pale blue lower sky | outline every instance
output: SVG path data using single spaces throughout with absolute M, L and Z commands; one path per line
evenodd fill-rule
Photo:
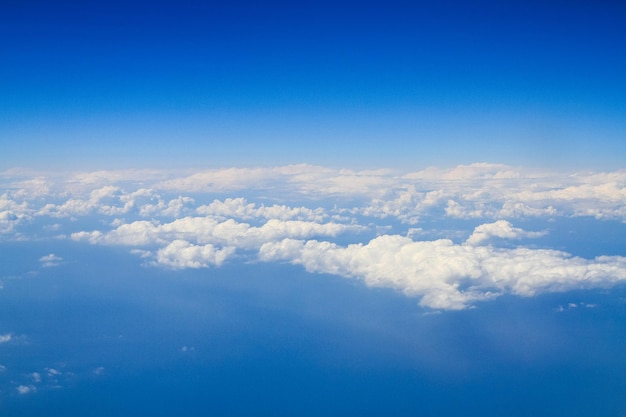
M 0 293 L 3 332 L 12 332 L 13 342 L 0 345 L 1 364 L 7 368 L 0 375 L 0 413 L 17 417 L 44 414 L 51 416 L 132 416 L 139 415 L 166 416 L 178 413 L 193 416 L 212 414 L 237 416 L 260 415 L 337 416 L 341 415 L 458 416 L 618 416 L 626 410 L 624 368 L 625 320 L 623 306 L 624 286 L 610 291 L 581 291 L 530 298 L 505 297 L 472 310 L 425 315 L 415 301 L 389 289 L 370 289 L 352 280 L 326 275 L 308 274 L 296 266 L 263 264 L 249 265 L 233 264 L 215 269 L 170 271 L 139 267 L 136 257 L 124 251 L 64 242 L 25 242 L 1 246 L 0 257 L 4 264 L 10 257 L 12 274 L 32 267 L 32 260 L 53 249 L 68 263 L 17 279 L 4 279 L 4 288 Z M 557 306 L 580 301 L 597 304 L 596 308 L 577 307 L 559 313 Z M 37 391 L 18 396 L 16 385 L 37 386 Z M 32 372 L 40 373 L 41 381 L 33 383 Z
M 52 116 L 25 116 L 3 123 L 0 128 L 4 149 L 0 167 L 9 168 L 17 166 L 88 169 L 97 168 L 190 167 L 198 168 L 219 166 L 276 165 L 302 162 L 329 166 L 367 168 L 388 167 L 414 169 L 429 166 L 451 166 L 476 162 L 486 162 L 568 169 L 617 169 L 622 167 L 626 150 L 626 122 L 612 114 L 584 113 L 565 110 L 540 113 L 533 109 L 515 112 L 504 109 L 431 109 L 425 108 L 351 109 L 342 110 L 270 108 L 266 110 L 234 111 L 167 111 L 148 113 L 133 111 L 90 115 L 58 112 Z

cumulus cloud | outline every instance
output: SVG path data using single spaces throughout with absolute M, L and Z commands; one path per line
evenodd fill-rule
M 214 193 L 237 192 L 263 195 L 275 200 L 332 201 L 335 206 L 335 214 L 358 214 L 382 219 L 395 218 L 406 224 L 415 224 L 426 215 L 440 215 L 458 218 L 511 219 L 526 217 L 577 216 L 592 216 L 598 219 L 618 219 L 626 222 L 626 170 L 600 173 L 552 172 L 495 164 L 477 163 L 448 169 L 430 168 L 405 174 L 392 170 L 369 170 L 357 171 L 300 164 L 265 168 L 227 168 L 188 173 L 178 173 L 167 171 L 108 171 L 74 174 L 65 178 L 59 175 L 50 179 L 34 174 L 31 179 L 22 176 L 19 181 L 8 181 L 7 190 L 0 198 L 0 232 L 11 233 L 19 221 L 36 215 L 40 216 L 76 218 L 89 215 L 122 216 L 130 213 L 144 217 L 169 217 L 180 218 L 194 213 L 249 220 L 253 217 L 319 221 L 327 215 L 321 209 L 312 207 L 291 207 L 283 203 L 260 205 L 238 196 L 195 206 L 195 200 L 184 193 Z M 160 193 L 176 193 L 166 197 Z
M 191 172 L 155 171 L 105 171 L 52 176 L 5 172 L 0 180 L 0 232 L 3 239 L 24 238 L 25 223 L 42 224 L 38 230 L 49 233 L 63 229 L 73 240 L 102 245 L 127 246 L 148 265 L 160 265 L 174 269 L 216 267 L 236 256 L 301 264 L 311 272 L 322 272 L 361 279 L 368 285 L 394 288 L 419 299 L 422 305 L 435 308 L 465 308 L 481 300 L 490 299 L 506 293 L 526 296 L 541 292 L 610 285 L 623 279 L 623 257 L 600 257 L 590 260 L 547 249 L 510 248 L 516 240 L 540 237 L 545 232 L 525 230 L 512 226 L 517 218 L 593 217 L 599 221 L 620 220 L 626 223 L 626 171 L 604 172 L 554 172 L 478 162 L 446 169 L 431 168 L 405 173 L 394 170 L 347 170 L 302 164 L 276 167 L 230 168 Z M 443 219 L 450 229 L 456 224 L 449 219 L 468 219 L 478 225 L 464 243 L 459 243 L 468 231 L 442 229 Z M 63 260 L 52 253 L 39 259 L 42 266 L 56 266 Z M 336 242 L 347 234 L 353 245 L 343 246 Z M 412 238 L 449 238 L 416 242 Z
M 156 263 L 178 269 L 189 268 L 205 268 L 211 266 L 220 266 L 228 257 L 234 253 L 236 248 L 232 247 L 226 247 L 222 249 L 218 249 L 211 244 L 199 245 L 195 245 L 189 242 L 177 239 L 165 247 L 158 250 L 156 259 Z
M 0 335 L 0 344 L 3 343 L 5 343 L 11 341 L 12 337 L 12 334 L 8 333 L 10 334 L 6 334 Z
M 312 209 L 305 207 L 291 207 L 284 205 L 275 204 L 270 206 L 260 205 L 253 203 L 248 203 L 245 198 L 239 198 L 228 198 L 223 201 L 215 200 L 210 204 L 201 206 L 196 209 L 198 214 L 223 218 L 236 218 L 244 220 L 248 220 L 260 218 L 268 219 L 287 220 L 293 219 L 320 222 L 325 220 L 328 216 L 323 208 Z
M 260 226 L 252 226 L 247 223 L 239 223 L 232 219 L 221 221 L 211 217 L 185 217 L 169 223 L 161 224 L 157 222 L 139 221 L 121 225 L 112 231 L 105 233 L 98 231 L 73 233 L 71 238 L 78 241 L 86 240 L 93 244 L 121 245 L 137 247 L 154 245 L 162 247 L 156 252 L 156 263 L 175 268 L 196 268 L 220 265 L 238 249 L 256 249 L 266 242 L 280 240 L 286 238 L 308 238 L 316 236 L 333 236 L 350 231 L 364 230 L 362 226 L 333 223 L 319 223 L 296 220 L 283 221 L 272 218 Z
M 152 204 L 148 203 L 141 206 L 139 210 L 140 215 L 145 216 L 150 216 L 154 215 L 166 217 L 178 217 L 187 214 L 191 211 L 190 207 L 194 202 L 194 198 L 179 196 L 176 199 L 170 199 L 167 203 L 159 197 L 156 197 L 156 203 Z
M 349 231 L 354 232 L 364 230 L 362 226 L 333 223 L 319 223 L 294 220 L 284 221 L 273 219 L 269 220 L 260 226 L 252 226 L 247 223 L 241 223 L 231 219 L 220 221 L 210 217 L 186 217 L 162 224 L 154 221 L 137 221 L 121 225 L 112 231 L 105 233 L 100 231 L 84 232 L 78 232 L 71 235 L 74 240 L 87 240 L 92 243 L 134 246 L 143 246 L 166 243 L 177 239 L 223 245 L 231 245 L 243 248 L 254 248 L 267 241 L 281 239 L 286 237 L 299 238 L 306 238 L 314 236 L 334 236 Z
M 529 232 L 522 229 L 513 227 L 511 223 L 505 220 L 499 220 L 493 223 L 484 224 L 477 227 L 475 229 L 471 236 L 467 239 L 466 243 L 470 245 L 479 245 L 484 243 L 495 237 L 499 238 L 508 239 L 533 238 L 542 236 L 546 234 L 545 232 Z
M 125 194 L 119 187 L 109 185 L 92 190 L 87 198 L 70 198 L 62 204 L 57 205 L 50 203 L 45 205 L 37 214 L 55 217 L 63 217 L 84 216 L 94 212 L 106 215 L 118 215 L 128 212 L 134 204 L 131 194 Z
M 420 297 L 420 305 L 436 309 L 464 309 L 478 301 L 491 299 L 507 293 L 523 296 L 531 296 L 539 293 L 608 286 L 626 281 L 626 258 L 601 256 L 591 260 L 574 257 L 562 251 L 521 248 L 507 249 L 454 243 L 447 239 L 431 241 L 414 241 L 407 237 L 396 235 L 386 235 L 375 238 L 366 244 L 353 244 L 344 247 L 333 243 L 314 240 L 309 241 L 286 239 L 280 242 L 268 242 L 260 248 L 260 258 L 266 261 L 286 261 L 304 266 L 308 272 L 325 273 L 364 280 L 368 286 L 393 288 L 411 296 Z
M 14 200 L 9 194 L 5 193 L 0 195 L 0 234 L 5 234 L 13 232 L 18 225 L 24 221 L 30 219 L 32 216 L 32 211 L 30 208 L 28 203 L 24 201 L 19 202 Z

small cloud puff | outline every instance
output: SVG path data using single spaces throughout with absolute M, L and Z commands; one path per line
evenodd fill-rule
M 591 303 L 583 303 L 585 302 L 575 303 L 571 302 L 566 305 L 567 306 L 559 305 L 555 310 L 558 312 L 562 312 L 570 310 L 578 309 L 579 307 L 582 308 L 586 308 L 590 309 L 598 307 L 597 306 L 597 304 Z
M 29 386 L 23 385 L 19 385 L 16 389 L 18 393 L 18 394 L 23 395 L 30 394 L 28 393 L 36 392 L 37 388 L 33 385 L 27 385 Z
M 474 246 L 480 245 L 494 238 L 510 239 L 533 238 L 544 236 L 547 232 L 529 232 L 522 229 L 513 227 L 511 223 L 505 220 L 499 220 L 493 223 L 484 224 L 477 227 L 475 229 L 471 236 L 467 239 L 466 244 Z
M 42 267 L 55 267 L 59 265 L 60 265 L 63 260 L 63 258 L 51 253 L 51 254 L 43 256 L 39 258 L 39 262 L 40 262 Z
M 9 334 L 0 335 L 0 344 L 2 343 L 6 343 L 12 340 L 12 334 L 9 333 Z

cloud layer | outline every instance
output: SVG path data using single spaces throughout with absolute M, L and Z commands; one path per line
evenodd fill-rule
M 390 287 L 418 299 L 424 307 L 458 310 L 506 293 L 527 296 L 545 292 L 610 286 L 625 280 L 624 257 L 602 256 L 588 260 L 559 250 L 531 247 L 528 242 L 546 236 L 547 230 L 526 230 L 514 224 L 532 219 L 543 220 L 587 218 L 596 221 L 626 222 L 626 171 L 591 173 L 557 173 L 481 163 L 446 169 L 433 168 L 405 173 L 388 170 L 353 171 L 301 164 L 270 168 L 232 168 L 183 173 L 163 171 L 105 171 L 54 175 L 13 170 L 0 174 L 0 236 L 3 240 L 28 239 L 70 239 L 91 244 L 124 246 L 143 259 L 143 264 L 177 269 L 217 267 L 239 256 L 251 261 L 298 263 L 311 272 L 327 273 L 361 280 L 368 286 Z M 40 258 L 41 267 L 61 266 L 62 257 L 51 253 Z M 456 229 L 452 225 L 459 221 L 469 222 L 474 230 Z M 437 237 L 430 240 L 413 239 L 430 235 Z

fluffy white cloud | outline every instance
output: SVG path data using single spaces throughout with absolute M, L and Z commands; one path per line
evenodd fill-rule
M 120 216 L 132 213 L 144 217 L 179 217 L 197 213 L 248 220 L 253 217 L 322 221 L 319 216 L 326 216 L 317 207 L 289 207 L 284 201 L 333 202 L 336 214 L 357 214 L 384 219 L 395 218 L 405 223 L 415 224 L 426 215 L 448 216 L 462 218 L 507 219 L 524 217 L 577 216 L 593 216 L 599 219 L 619 219 L 626 222 L 626 171 L 599 173 L 570 173 L 541 171 L 495 164 L 478 163 L 446 169 L 431 168 L 409 173 L 386 170 L 353 171 L 301 164 L 266 168 L 233 168 L 209 170 L 189 174 L 170 171 L 104 171 L 63 176 L 58 174 L 48 177 L 35 173 L 29 178 L 26 172 L 13 173 L 20 179 L 12 179 L 10 171 L 0 181 L 7 191 L 0 199 L 0 230 L 12 231 L 18 218 L 36 213 L 40 215 L 75 218 L 96 213 L 109 216 Z M 184 193 L 209 193 L 214 192 L 250 193 L 274 200 L 274 204 L 261 205 L 238 198 L 232 198 L 194 207 L 195 201 Z M 162 192 L 178 195 L 164 196 Z
M 291 207 L 284 205 L 279 205 L 275 204 L 271 206 L 259 205 L 252 203 L 248 203 L 245 198 L 228 198 L 223 201 L 215 200 L 210 204 L 201 206 L 196 209 L 198 214 L 222 218 L 237 218 L 245 220 L 249 220 L 259 218 L 285 220 L 293 219 L 320 222 L 325 220 L 328 216 L 322 208 L 311 209 L 304 207 Z
M 626 220 L 626 171 L 591 173 L 560 173 L 483 163 L 441 169 L 431 168 L 405 174 L 391 170 L 345 170 L 303 164 L 264 168 L 232 168 L 190 172 L 158 171 L 106 171 L 51 176 L 18 171 L 0 173 L 0 233 L 3 239 L 21 239 L 27 224 L 45 234 L 61 230 L 75 240 L 99 244 L 128 246 L 149 264 L 178 268 L 218 267 L 238 251 L 240 256 L 253 256 L 258 250 L 262 260 L 281 260 L 302 264 L 310 271 L 362 278 L 367 284 L 390 287 L 421 298 L 422 305 L 438 308 L 464 308 L 476 302 L 506 293 L 529 295 L 539 292 L 608 285 L 623 278 L 623 257 L 601 257 L 589 261 L 563 252 L 505 246 L 500 240 L 540 237 L 543 232 L 529 232 L 511 225 L 515 218 L 594 217 L 599 220 Z M 464 230 L 442 230 L 441 219 L 476 219 L 481 223 L 463 244 L 444 239 L 417 242 L 407 237 L 460 239 L 468 233 Z M 368 242 L 345 246 L 330 242 L 340 235 L 351 233 L 350 240 L 358 242 L 362 231 L 369 231 Z M 52 253 L 39 259 L 43 266 L 54 266 L 62 260 Z M 374 232 L 382 235 L 369 241 Z
M 462 218 L 502 218 L 566 216 L 594 216 L 598 218 L 626 220 L 626 212 L 624 208 L 626 201 L 626 171 L 618 171 L 610 173 L 557 173 L 511 167 L 493 164 L 473 164 L 445 170 L 433 168 L 408 174 L 402 178 L 406 180 L 405 189 L 414 196 L 411 204 L 403 206 L 405 210 L 412 210 L 419 215 L 426 201 L 425 195 L 438 196 L 435 205 L 442 205 L 447 216 Z
M 354 244 L 343 247 L 333 243 L 314 240 L 309 241 L 286 239 L 280 242 L 268 242 L 260 248 L 260 258 L 266 261 L 286 261 L 302 265 L 310 272 L 325 273 L 361 279 L 369 286 L 387 287 L 397 289 L 410 296 L 421 297 L 420 304 L 427 307 L 439 309 L 464 309 L 477 301 L 490 299 L 506 293 L 529 297 L 538 293 L 607 286 L 626 281 L 626 257 L 598 257 L 593 260 L 587 260 L 559 251 L 523 248 L 500 249 L 489 246 L 476 246 L 493 233 L 505 234 L 509 237 L 517 237 L 524 231 L 506 226 L 492 224 L 479 227 L 470 244 L 456 244 L 447 239 L 431 241 L 414 241 L 407 237 L 395 235 L 380 236 L 365 244 Z
M 12 335 L 10 334 L 2 334 L 4 335 L 0 335 L 0 344 L 3 343 L 5 343 L 11 341 L 12 337 Z
M 156 254 L 155 263 L 175 268 L 195 268 L 221 265 L 237 249 L 257 249 L 267 242 L 280 240 L 288 237 L 302 239 L 318 236 L 333 236 L 350 231 L 364 230 L 361 226 L 332 223 L 319 223 L 296 220 L 283 221 L 272 218 L 262 225 L 257 227 L 231 219 L 220 221 L 210 217 L 185 217 L 169 223 L 161 224 L 155 221 L 138 221 L 121 225 L 109 232 L 105 233 L 98 231 L 73 233 L 72 238 L 77 241 L 86 240 L 93 244 L 122 245 L 135 247 L 160 246 Z M 150 257 L 151 252 L 142 252 L 141 257 Z
M 211 244 L 199 245 L 195 245 L 189 242 L 177 239 L 165 247 L 158 250 L 156 258 L 156 263 L 178 269 L 189 268 L 205 268 L 211 266 L 220 266 L 227 258 L 235 252 L 236 248 L 232 247 L 226 247 L 222 249 L 218 249 Z
M 162 198 L 156 197 L 156 203 L 152 204 L 150 203 L 142 205 L 139 209 L 139 214 L 142 216 L 153 216 L 172 217 L 176 218 L 189 213 L 192 209 L 188 208 L 194 203 L 194 198 L 180 196 L 170 200 L 166 203 Z
M 32 211 L 27 202 L 16 202 L 9 194 L 5 193 L 0 195 L 0 234 L 12 232 L 18 224 L 30 218 Z
M 485 224 L 476 227 L 471 236 L 467 239 L 466 243 L 470 245 L 479 245 L 488 241 L 494 237 L 508 239 L 532 238 L 544 236 L 546 232 L 529 232 L 519 228 L 515 228 L 510 222 L 503 220 L 499 220 L 493 223 Z
M 262 225 L 257 227 L 246 223 L 239 223 L 232 219 L 221 221 L 211 217 L 185 217 L 169 223 L 161 224 L 155 221 L 137 221 L 121 225 L 112 231 L 105 233 L 98 231 L 72 233 L 73 240 L 87 240 L 91 243 L 134 246 L 160 245 L 177 239 L 191 241 L 204 244 L 209 243 L 223 245 L 230 245 L 245 248 L 251 248 L 258 247 L 265 242 L 289 237 L 296 238 L 308 238 L 314 236 L 334 236 L 349 231 L 355 232 L 363 230 L 363 226 L 334 223 L 319 223 L 296 220 L 283 221 L 272 218 Z

